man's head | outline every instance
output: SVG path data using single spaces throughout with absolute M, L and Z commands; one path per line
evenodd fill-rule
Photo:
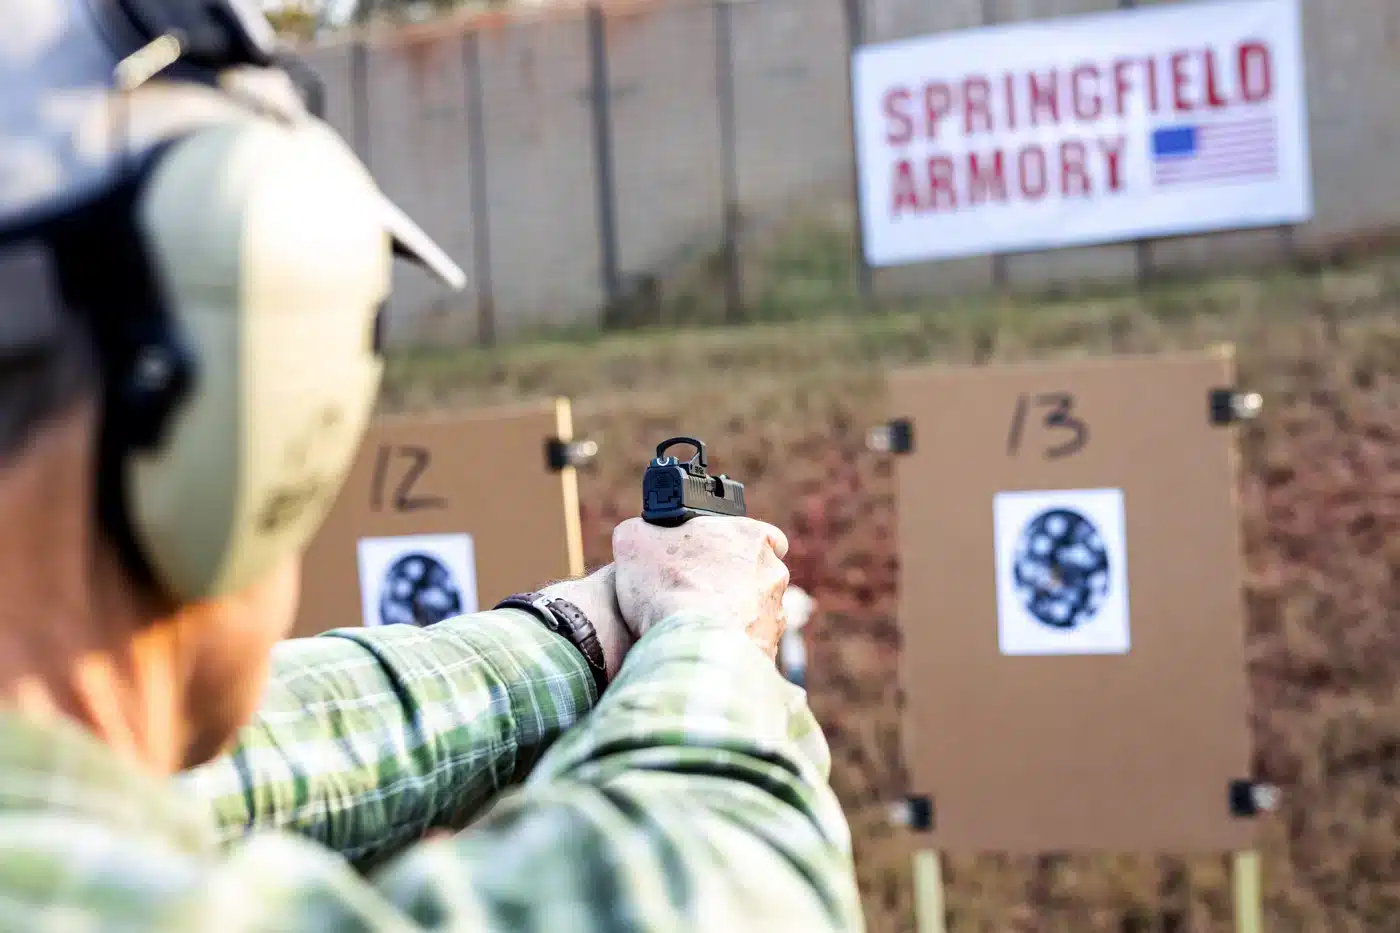
M 261 688 L 269 648 L 290 629 L 297 599 L 297 558 L 333 501 L 367 422 L 379 379 L 379 314 L 388 295 L 391 246 L 415 254 L 458 287 L 462 274 L 383 197 L 345 144 L 306 109 L 246 12 L 230 0 L 21 0 L 6 25 L 27 39 L 0 45 L 0 292 L 7 307 L 0 328 L 0 520 L 23 526 L 0 552 L 0 598 L 25 607 L 0 638 L 0 691 L 19 698 L 18 680 L 108 737 L 117 724 L 101 725 L 103 696 L 148 730 L 165 730 L 181 765 L 211 755 L 248 713 Z M 75 590 L 60 613 L 43 600 L 55 590 Z

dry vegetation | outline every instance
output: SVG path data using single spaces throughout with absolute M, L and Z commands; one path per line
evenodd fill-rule
M 864 430 L 883 416 L 881 367 L 939 359 L 979 361 L 1199 347 L 1234 340 L 1246 382 L 1267 395 L 1267 414 L 1243 436 L 1248 615 L 1258 774 L 1283 786 L 1286 804 L 1262 824 L 1268 930 L 1338 933 L 1400 929 L 1400 613 L 1400 382 L 1400 261 L 1382 260 L 1303 277 L 1225 281 L 1046 304 L 1010 300 L 865 318 L 834 318 L 734 332 L 658 335 L 398 360 L 387 397 L 391 409 L 471 404 L 553 392 L 575 397 L 580 431 L 602 443 L 601 463 L 583 478 L 587 551 L 592 564 L 607 560 L 611 524 L 636 511 L 638 469 L 654 442 L 670 433 L 697 433 L 713 445 L 715 466 L 747 481 L 755 511 L 789 530 L 794 581 L 814 592 L 822 610 L 811 626 L 811 697 L 834 746 L 834 781 L 853 822 L 870 929 L 879 933 L 913 929 L 909 859 L 884 823 L 881 802 L 903 790 L 897 729 L 895 497 L 887 462 L 863 449 Z M 948 871 L 950 922 L 953 931 L 1224 931 L 1231 921 L 1228 878 L 1220 856 L 1154 859 L 1127 856 L 953 859 Z

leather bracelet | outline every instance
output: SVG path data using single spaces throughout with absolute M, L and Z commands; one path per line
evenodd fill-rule
M 580 654 L 588 664 L 600 697 L 607 686 L 608 680 L 604 653 L 594 627 L 586 615 L 574 604 L 564 599 L 539 592 L 513 594 L 496 604 L 495 609 L 512 608 L 527 611 L 540 620 L 545 627 L 565 638 Z

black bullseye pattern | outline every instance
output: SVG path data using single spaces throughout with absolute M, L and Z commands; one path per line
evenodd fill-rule
M 1086 516 L 1071 509 L 1053 508 L 1036 515 L 1026 526 L 1017 544 L 1013 567 L 1014 581 L 1019 598 L 1030 615 L 1044 625 L 1057 629 L 1072 630 L 1093 619 L 1103 605 L 1109 586 L 1109 557 L 1100 532 Z
M 415 552 L 400 556 L 386 571 L 381 592 L 379 611 L 382 624 L 409 624 L 423 627 L 462 613 L 463 603 L 460 589 L 449 568 L 431 554 Z

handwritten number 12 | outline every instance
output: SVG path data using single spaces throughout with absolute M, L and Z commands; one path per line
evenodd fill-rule
M 382 444 L 377 450 L 370 494 L 370 506 L 372 511 L 381 511 L 383 507 L 390 465 L 395 456 L 407 462 L 395 487 L 391 503 L 394 511 L 403 512 L 445 508 L 446 500 L 439 496 L 414 493 L 417 486 L 431 464 L 431 453 L 428 448 L 414 445 L 391 446 Z

